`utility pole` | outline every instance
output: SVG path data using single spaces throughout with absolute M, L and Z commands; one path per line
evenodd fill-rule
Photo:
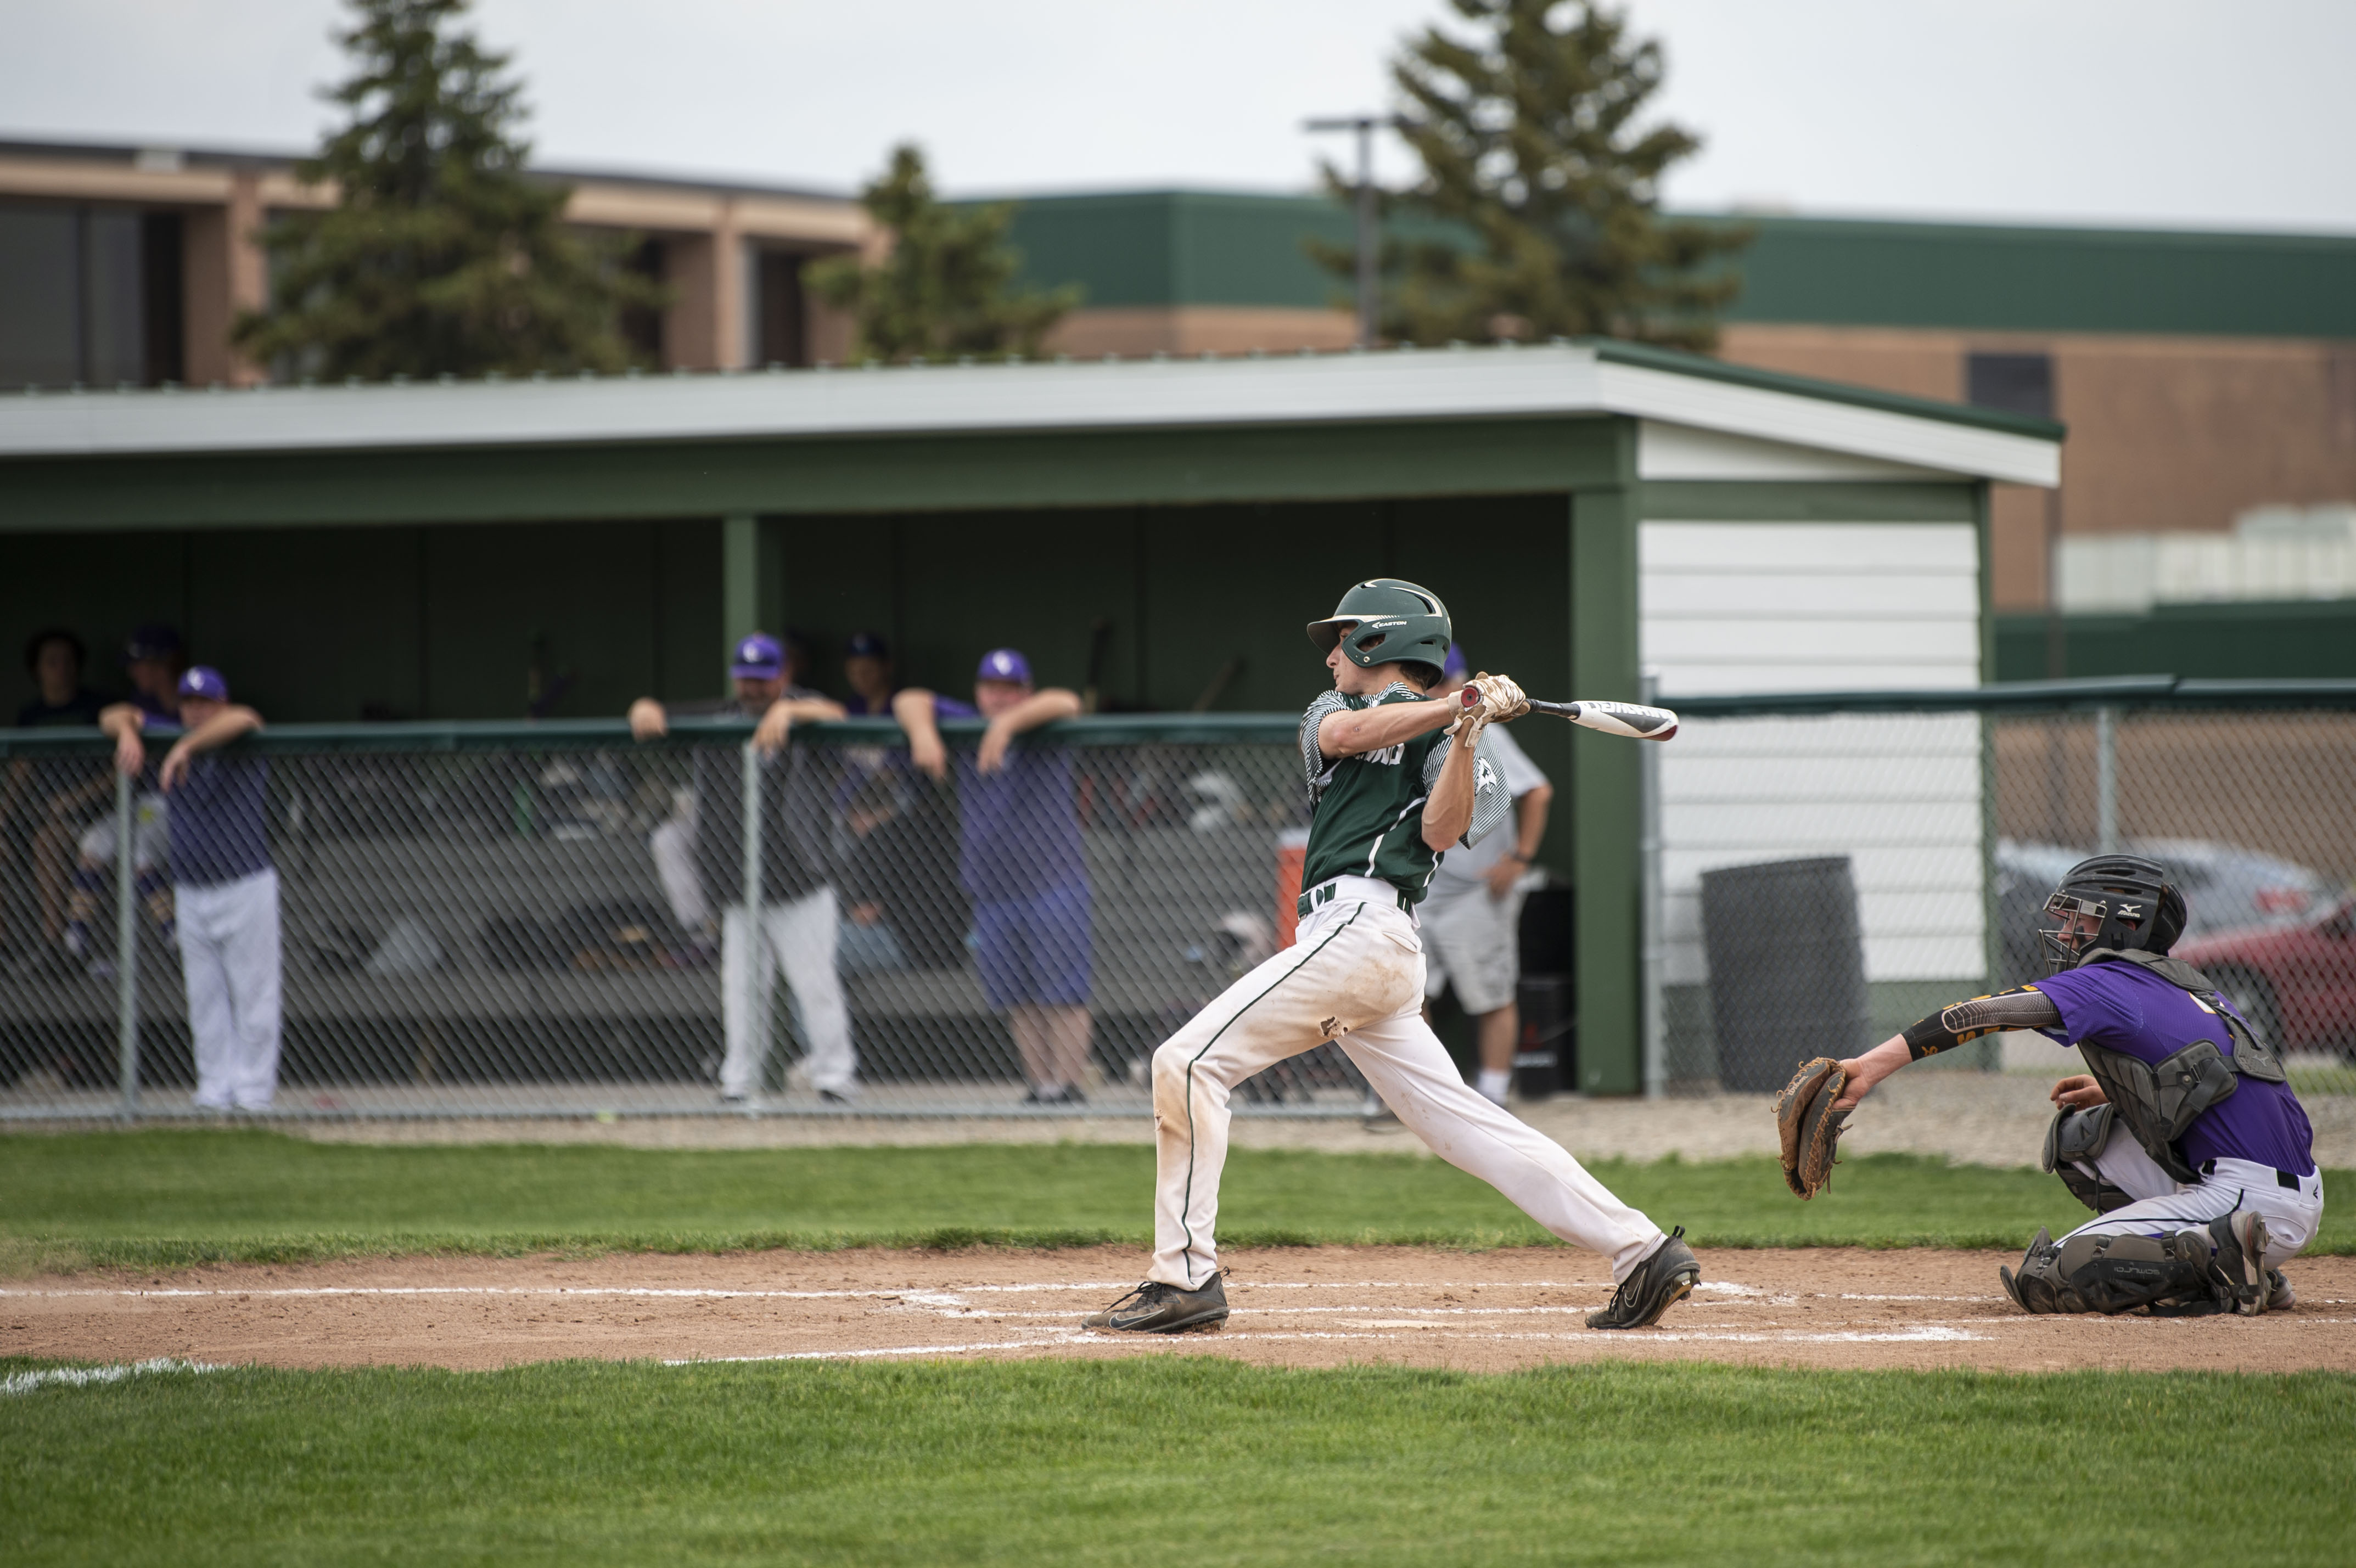
M 1308 132 L 1355 131 L 1356 134 L 1357 169 L 1355 198 L 1355 261 L 1356 346 L 1371 349 L 1376 339 L 1379 299 L 1377 218 L 1372 160 L 1373 133 L 1377 128 L 1395 129 L 1406 123 L 1397 115 L 1358 115 L 1312 119 L 1303 125 Z

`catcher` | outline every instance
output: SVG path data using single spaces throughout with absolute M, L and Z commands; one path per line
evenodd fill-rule
M 2291 1307 L 2295 1295 L 2278 1267 L 2308 1243 L 2319 1224 L 2323 1195 L 2308 1119 L 2286 1081 L 2280 1057 L 2200 972 L 2167 954 L 2185 926 L 2187 903 L 2158 862 L 2112 853 L 2073 866 L 2043 906 L 2053 925 L 2039 929 L 2051 975 L 2042 982 L 1949 1006 L 1856 1059 L 1808 1062 L 1776 1101 L 1787 1182 L 1804 1199 L 1824 1187 L 1845 1116 L 1877 1083 L 1905 1064 L 1998 1029 L 2031 1029 L 2080 1051 L 2090 1072 L 2061 1079 L 2050 1096 L 2058 1109 L 2045 1138 L 2043 1162 L 2097 1217 L 2056 1242 L 2041 1229 L 2016 1269 L 1998 1270 L 2006 1295 L 2029 1313 L 2257 1314 Z

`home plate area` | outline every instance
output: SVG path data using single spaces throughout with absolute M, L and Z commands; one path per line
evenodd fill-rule
M 1993 1252 L 1701 1250 L 1702 1285 L 1654 1329 L 1599 1333 L 1582 1322 L 1612 1292 L 1601 1260 L 1563 1249 L 1323 1248 L 1237 1249 L 1228 1256 L 1231 1318 L 1221 1330 L 1151 1338 L 1083 1329 L 1079 1319 L 1134 1285 L 1145 1261 L 1136 1250 L 786 1253 L 507 1259 L 423 1258 L 21 1280 L 0 1289 L 0 1354 L 121 1363 L 156 1358 L 300 1367 L 400 1363 L 477 1370 L 560 1359 L 766 1362 L 1215 1354 L 1269 1365 L 1401 1364 L 1483 1371 L 1613 1358 L 1876 1369 L 2356 1370 L 2356 1258 L 2307 1258 L 2289 1265 L 2297 1307 L 2257 1318 L 2029 1317 L 2001 1296 L 1995 1271 L 2016 1255 Z

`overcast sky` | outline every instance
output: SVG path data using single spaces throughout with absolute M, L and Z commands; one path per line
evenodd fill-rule
M 1183 187 L 1281 190 L 1311 184 L 1318 142 L 1299 130 L 1303 117 L 1387 103 L 1387 63 L 1403 37 L 1445 15 L 1444 0 L 917 0 L 846 5 L 841 0 L 478 0 L 478 27 L 527 76 L 539 160 L 569 166 L 694 174 L 850 190 L 903 138 L 923 143 L 945 187 L 959 194 Z M 1662 110 L 1706 137 L 1707 149 L 1672 179 L 1669 199 L 1681 207 L 1773 206 L 1799 211 L 2356 231 L 2356 0 L 1635 0 L 1635 24 L 1665 43 L 1670 73 Z M 0 136 L 298 149 L 330 118 L 314 90 L 341 74 L 333 0 L 0 0 Z M 1394 148 L 1383 167 L 1395 177 L 1409 166 Z

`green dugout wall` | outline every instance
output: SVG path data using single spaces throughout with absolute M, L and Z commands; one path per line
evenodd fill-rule
M 831 685 L 841 637 L 864 626 L 893 635 L 906 680 L 959 690 L 986 646 L 1023 645 L 1045 681 L 1080 685 L 1098 624 L 1108 637 L 1100 688 L 1111 705 L 1295 710 L 1325 679 L 1301 628 L 1355 578 L 1388 571 L 1425 581 L 1449 601 L 1477 664 L 1513 670 L 1535 694 L 1633 699 L 1640 691 L 1639 525 L 1650 517 L 1838 520 L 1973 514 L 1985 482 L 2052 483 L 2060 427 L 1611 344 L 1111 366 L 975 366 L 557 382 L 0 399 L 0 631 L 16 645 L 37 624 L 70 624 L 102 651 L 139 619 L 168 619 L 273 717 L 474 717 L 610 714 L 642 691 L 679 698 L 717 691 L 726 642 L 753 626 L 802 630 Z M 1612 1093 L 1640 1088 L 1637 965 L 1639 765 L 1634 746 L 1559 726 L 1527 726 L 1522 738 L 1561 789 L 1545 859 L 1576 886 L 1582 1089 Z

